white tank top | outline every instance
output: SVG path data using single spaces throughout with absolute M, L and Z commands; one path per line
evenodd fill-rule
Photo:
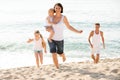
M 97 33 L 96 35 L 95 30 L 92 38 L 92 42 L 94 47 L 100 47 L 100 30 L 98 35 Z
M 43 46 L 42 48 L 42 39 L 40 38 L 39 40 L 35 40 L 34 38 L 34 50 L 42 50 Z
M 53 25 L 49 24 L 48 20 L 46 18 L 46 25 L 44 26 L 51 26 Z M 48 17 L 51 23 L 53 21 L 53 17 L 48 16 Z
M 63 35 L 64 27 L 64 22 L 63 21 L 64 17 L 63 15 L 61 19 L 59 23 L 58 21 L 58 23 L 53 25 L 54 34 L 52 39 L 58 41 L 60 41 L 64 39 Z

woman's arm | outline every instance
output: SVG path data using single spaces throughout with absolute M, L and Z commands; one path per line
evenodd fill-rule
M 77 30 L 70 25 L 68 21 L 66 16 L 65 15 L 63 20 L 67 28 L 72 31 L 78 33 L 82 33 L 83 31 L 82 30 L 78 31 L 80 30 Z

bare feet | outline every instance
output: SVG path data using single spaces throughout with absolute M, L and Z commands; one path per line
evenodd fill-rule
M 65 62 L 66 61 L 66 57 L 64 55 L 63 57 L 63 62 Z

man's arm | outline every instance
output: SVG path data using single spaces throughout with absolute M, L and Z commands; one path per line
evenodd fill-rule
M 91 42 L 91 40 L 90 40 L 93 35 L 93 31 L 91 31 L 89 37 L 88 36 L 88 41 L 91 47 L 92 49 L 93 47 L 93 46 Z
M 102 31 L 101 32 L 100 31 L 102 40 L 103 46 L 104 50 L 105 48 L 104 35 L 103 37 L 104 33 Z
M 69 23 L 66 17 L 67 16 L 64 16 L 64 20 L 63 20 L 67 28 L 72 31 L 78 33 L 82 33 L 84 31 L 81 30 L 79 31 L 72 27 Z

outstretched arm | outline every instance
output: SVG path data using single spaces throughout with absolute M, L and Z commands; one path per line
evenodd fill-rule
M 72 31 L 78 33 L 82 33 L 83 31 L 82 30 L 78 31 L 80 30 L 77 30 L 70 25 L 68 21 L 66 16 L 64 16 L 64 20 L 63 20 L 67 28 Z
M 26 42 L 28 43 L 32 42 L 34 39 L 30 39 Z
M 93 47 L 93 46 L 91 42 L 91 40 L 90 40 L 93 35 L 93 31 L 91 31 L 89 37 L 88 36 L 88 41 L 91 47 L 92 49 Z
M 103 34 L 104 34 L 101 30 L 100 34 L 101 32 L 102 43 L 103 43 L 103 47 L 105 50 L 105 45 L 104 38 Z

